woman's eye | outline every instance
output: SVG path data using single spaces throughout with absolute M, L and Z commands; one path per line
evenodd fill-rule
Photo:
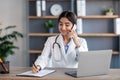
M 69 25 L 66 25 L 66 27 L 69 27 Z
M 64 24 L 59 24 L 61 26 Z
M 59 24 L 61 26 L 64 24 Z

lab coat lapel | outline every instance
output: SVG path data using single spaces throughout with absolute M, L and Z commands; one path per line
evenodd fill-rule
M 66 61 L 67 61 L 66 58 L 67 60 L 66 54 L 64 48 L 64 44 L 62 35 L 60 34 L 57 40 L 57 41 L 60 45 L 61 49 L 61 53 Z

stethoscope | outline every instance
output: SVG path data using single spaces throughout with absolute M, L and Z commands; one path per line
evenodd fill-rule
M 53 44 L 52 49 L 53 47 L 53 54 L 54 60 L 58 62 L 62 60 L 62 52 L 61 54 L 62 50 L 61 52 L 61 47 L 59 43 L 58 44 L 57 40 L 60 34 L 56 36 L 55 41 Z M 59 48 L 60 49 L 55 49 L 55 48 Z M 57 51 L 56 52 L 56 50 L 57 50 Z M 59 50 L 59 51 L 58 52 L 58 50 Z
M 56 43 L 60 49 L 61 48 L 59 42 L 58 44 L 57 40 L 59 36 L 58 34 L 56 38 L 55 37 L 55 42 L 53 44 L 53 50 Z

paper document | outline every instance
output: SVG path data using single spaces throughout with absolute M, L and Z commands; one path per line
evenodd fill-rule
M 55 70 L 42 70 L 38 72 L 39 73 L 33 74 L 32 71 L 27 71 L 16 75 L 19 76 L 26 76 L 31 77 L 29 76 L 34 77 L 42 77 L 53 72 L 55 72 Z

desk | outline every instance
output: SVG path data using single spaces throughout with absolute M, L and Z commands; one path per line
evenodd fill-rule
M 61 69 L 56 69 L 55 68 L 56 72 L 49 74 L 41 78 L 33 77 L 23 77 L 17 76 L 15 75 L 26 71 L 27 71 L 31 69 L 30 67 L 13 67 L 10 69 L 10 73 L 8 74 L 0 74 L 0 80 L 120 80 L 120 69 L 110 69 L 110 71 L 108 75 L 94 76 L 89 77 L 85 77 L 75 78 L 68 75 L 64 74 L 65 71 L 68 71 L 72 69 L 59 68 Z

